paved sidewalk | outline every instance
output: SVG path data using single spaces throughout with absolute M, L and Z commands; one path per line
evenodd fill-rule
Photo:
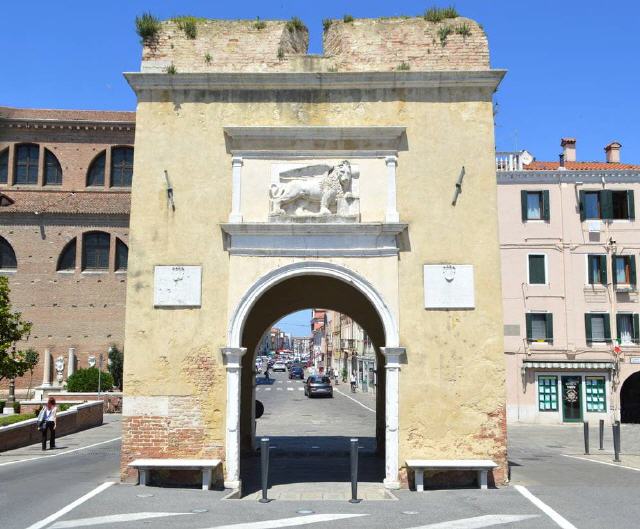
M 316 500 L 337 500 L 348 501 L 351 497 L 351 487 L 350 483 L 340 482 L 313 482 L 311 483 L 295 483 L 276 485 L 269 488 L 268 495 L 268 499 L 279 500 L 297 501 Z M 359 483 L 357 491 L 357 495 L 358 499 L 370 501 L 387 500 L 392 500 L 397 499 L 380 483 Z M 242 499 L 256 501 L 262 497 L 261 490 L 243 497 Z
M 121 437 L 121 414 L 105 414 L 103 425 L 95 427 L 61 437 L 56 438 L 56 448 L 53 450 L 42 451 L 40 443 L 34 444 L 0 453 L 0 466 L 2 466 L 34 459 L 38 459 L 61 455 L 67 453 L 92 446 L 98 446 Z

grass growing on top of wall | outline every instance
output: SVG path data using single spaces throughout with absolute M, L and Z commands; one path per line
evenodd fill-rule
M 0 417 L 0 427 L 5 426 L 35 418 L 38 414 L 30 413 L 25 414 L 19 414 L 11 415 L 4 417 Z
M 151 13 L 147 12 L 140 16 L 136 16 L 135 20 L 136 32 L 140 37 L 143 44 L 155 38 L 160 30 L 161 26 L 160 20 L 151 14 Z
M 294 16 L 286 23 L 286 27 L 288 31 L 292 33 L 296 31 L 309 31 L 305 25 L 299 17 Z
M 440 22 L 446 19 L 455 18 L 459 16 L 457 10 L 452 6 L 445 8 L 431 7 L 425 11 L 424 16 L 425 20 L 436 23 Z
M 181 16 L 170 19 L 177 23 L 179 29 L 182 30 L 189 39 L 195 39 L 197 35 L 197 22 L 206 19 L 202 19 L 192 16 Z

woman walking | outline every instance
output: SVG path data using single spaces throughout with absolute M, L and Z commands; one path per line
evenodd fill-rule
M 57 408 L 55 399 L 51 396 L 47 402 L 46 406 L 42 408 L 38 417 L 38 426 L 42 433 L 42 450 L 46 450 L 47 432 L 49 429 L 50 433 L 50 449 L 55 449 L 55 432 L 57 421 Z

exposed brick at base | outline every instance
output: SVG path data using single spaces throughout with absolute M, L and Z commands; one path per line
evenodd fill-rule
M 211 458 L 224 459 L 224 450 L 222 444 L 213 444 L 206 441 L 206 432 L 204 427 L 194 427 L 180 428 L 175 426 L 170 417 L 150 416 L 131 416 L 122 418 L 121 480 L 128 482 L 135 482 L 137 478 L 137 471 L 126 466 L 132 461 L 139 458 Z

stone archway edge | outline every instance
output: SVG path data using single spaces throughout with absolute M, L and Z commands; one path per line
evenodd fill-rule
M 388 488 L 399 488 L 398 474 L 399 470 L 399 434 L 398 430 L 400 357 L 405 353 L 405 349 L 398 346 L 399 336 L 396 320 L 381 296 L 371 284 L 358 274 L 344 267 L 330 263 L 306 261 L 295 263 L 270 271 L 253 284 L 242 298 L 229 321 L 228 346 L 221 349 L 227 373 L 227 397 L 225 443 L 225 488 L 236 488 L 240 487 L 240 386 L 242 357 L 246 352 L 246 348 L 241 347 L 242 333 L 246 320 L 257 300 L 272 287 L 288 279 L 305 275 L 318 275 L 332 277 L 351 285 L 360 291 L 376 309 L 384 327 L 386 347 L 380 347 L 385 359 L 386 378 L 385 389 L 385 474 L 384 484 Z

